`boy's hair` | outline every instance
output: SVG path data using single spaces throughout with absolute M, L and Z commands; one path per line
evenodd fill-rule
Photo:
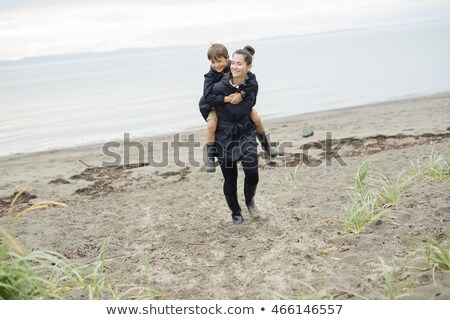
M 228 51 L 224 45 L 216 43 L 215 43 L 211 45 L 211 46 L 208 50 L 207 54 L 208 60 L 210 60 L 211 62 L 212 59 L 217 60 L 222 57 L 226 58 L 229 56 Z
M 242 49 L 237 50 L 232 54 L 239 54 L 244 56 L 244 60 L 248 65 L 252 64 L 253 56 L 255 54 L 255 50 L 253 47 L 249 46 L 246 46 Z

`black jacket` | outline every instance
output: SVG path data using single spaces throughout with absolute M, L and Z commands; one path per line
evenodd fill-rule
M 220 82 L 223 77 L 224 77 L 224 73 L 219 72 L 214 69 L 211 66 L 209 72 L 204 75 L 205 81 L 204 79 L 203 95 L 200 99 L 199 103 L 200 111 L 205 120 L 206 120 L 210 110 L 212 106 L 217 106 L 223 104 L 224 96 L 219 94 L 220 95 L 213 94 L 213 88 L 216 83 Z M 229 61 L 227 66 L 223 72 L 228 73 L 230 69 L 231 61 Z
M 236 122 L 247 116 L 249 116 L 253 107 L 256 103 L 256 99 L 258 91 L 258 83 L 254 74 L 249 71 L 246 81 L 237 88 L 234 87 L 230 82 L 230 75 L 225 76 L 213 86 L 213 94 L 222 97 L 222 103 L 215 105 L 217 115 L 220 120 L 231 122 Z M 223 97 L 238 92 L 245 92 L 245 96 L 242 101 L 242 102 L 237 105 L 223 102 Z
M 230 103 L 223 103 L 215 106 L 218 118 L 218 122 L 216 132 L 216 147 L 218 151 L 218 160 L 233 161 L 241 160 L 246 156 L 257 152 L 256 133 L 255 124 L 250 120 L 249 116 L 256 102 L 256 98 L 258 91 L 258 85 L 255 75 L 249 71 L 248 77 L 245 83 L 236 88 L 230 82 L 229 75 L 223 77 L 221 81 L 215 84 L 213 88 L 213 93 L 217 95 L 227 96 L 233 93 L 245 91 L 245 96 L 240 104 L 234 105 Z

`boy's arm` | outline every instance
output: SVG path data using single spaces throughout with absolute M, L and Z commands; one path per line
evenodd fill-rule
M 232 104 L 236 105 L 243 101 L 244 94 L 243 96 L 242 92 L 238 92 L 240 93 L 234 93 L 230 95 L 225 97 L 224 100 L 226 102 L 230 102 Z M 227 101 L 228 100 L 230 101 Z
M 258 85 L 256 84 L 250 88 L 246 88 L 246 92 L 244 97 L 241 103 L 237 104 L 240 109 L 242 108 L 245 113 L 250 114 L 252 111 L 252 109 L 256 103 L 256 98 L 258 90 Z
M 205 78 L 203 92 L 203 97 L 204 103 L 211 105 L 209 106 L 214 106 L 223 105 L 224 101 L 224 96 L 222 95 L 215 94 L 213 91 L 214 84 L 221 80 L 217 80 L 211 73 L 207 73 L 206 75 L 205 73 Z

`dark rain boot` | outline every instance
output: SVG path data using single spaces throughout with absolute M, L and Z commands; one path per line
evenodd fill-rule
M 241 209 L 239 204 L 238 201 L 237 194 L 230 196 L 225 195 L 226 200 L 229 207 L 232 212 L 232 217 L 234 224 L 240 224 L 244 222 L 244 219 L 241 213 Z
M 215 144 L 206 144 L 207 152 L 206 173 L 214 173 L 216 170 L 215 158 L 216 154 L 216 149 Z
M 270 143 L 268 136 L 267 136 L 264 131 L 263 133 L 258 133 L 256 134 L 258 139 L 260 142 L 263 149 L 266 153 L 267 154 L 272 157 L 276 157 L 278 156 L 278 152 L 277 148 L 271 146 Z
M 256 213 L 258 213 L 259 210 L 258 209 L 256 206 L 254 198 L 256 192 L 257 186 L 258 185 L 250 185 L 246 183 L 244 184 L 244 188 L 245 202 L 248 209 L 251 214 Z

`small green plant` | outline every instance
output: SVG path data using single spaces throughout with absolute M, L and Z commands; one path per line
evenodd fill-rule
M 298 171 L 301 164 L 299 164 L 295 167 L 294 171 L 290 170 L 289 171 L 289 177 L 279 178 L 278 181 L 280 185 L 290 185 L 295 189 L 297 188 L 298 178 Z
M 394 292 L 394 288 L 391 274 L 390 273 L 388 270 L 388 268 L 384 262 L 385 261 L 381 258 L 380 257 L 381 264 L 382 262 L 384 281 L 385 279 L 385 284 L 388 294 L 389 299 L 391 300 L 395 300 L 396 298 L 396 296 Z
M 348 233 L 358 234 L 364 232 L 370 225 L 376 221 L 381 219 L 385 216 L 385 212 L 379 208 L 378 204 L 377 206 L 378 201 L 377 197 L 373 193 L 369 192 L 367 193 L 355 193 L 352 197 L 352 201 L 350 205 L 344 207 L 346 213 L 344 227 L 345 232 Z
M 433 268 L 433 269 L 437 269 L 442 271 L 446 271 L 450 270 L 450 250 L 444 243 L 440 243 L 435 239 L 436 238 L 429 236 L 425 245 L 425 253 L 428 261 Z
M 79 279 L 79 275 L 73 268 L 68 260 L 60 254 L 50 251 L 34 251 L 29 253 L 4 229 L 0 228 L 0 232 L 3 241 L 0 250 L 0 299 L 13 299 L 17 300 L 34 299 L 64 299 L 63 294 L 68 282 Z
M 447 158 L 447 160 L 443 155 L 437 154 L 436 155 L 433 151 L 429 158 L 428 165 L 427 170 L 428 168 L 428 175 L 432 178 L 444 179 L 448 179 L 450 176 L 450 153 Z
M 450 272 L 450 250 L 444 243 L 440 243 L 433 237 L 428 237 L 425 246 L 425 253 L 426 259 L 430 265 L 433 273 L 433 279 L 435 283 L 435 274 L 436 270 L 443 272 Z
M 45 250 L 38 250 L 30 252 L 23 247 L 9 231 L 4 228 L 0 227 L 0 300 L 7 299 L 21 300 L 32 299 L 68 299 L 77 296 L 83 297 L 86 292 L 88 299 L 153 299 L 161 296 L 155 291 L 150 289 L 148 273 L 146 286 L 142 286 L 113 284 L 105 275 L 105 270 L 107 251 L 109 240 L 105 241 L 96 260 L 91 269 L 91 264 L 84 266 L 77 266 L 65 257 L 57 252 Z M 60 203 L 47 201 L 23 210 L 15 215 L 12 221 L 15 222 L 25 214 L 35 210 L 43 209 L 51 205 L 66 206 Z M 19 192 L 11 203 L 9 214 L 13 213 L 13 206 L 20 195 Z
M 388 298 L 391 300 L 396 300 L 400 298 L 405 297 L 408 295 L 403 293 L 399 293 L 401 292 L 395 283 L 394 279 L 393 272 L 392 273 L 389 271 L 390 267 L 385 264 L 384 260 L 380 257 L 379 259 L 381 262 L 383 270 L 383 275 L 386 288 L 388 294 Z
M 396 179 L 392 180 L 388 179 L 387 177 L 380 173 L 379 174 L 379 179 L 374 180 L 374 184 L 381 199 L 385 201 L 385 206 L 395 206 L 407 190 L 409 182 L 409 180 L 402 178 L 403 172 L 401 172 Z
M 417 180 L 422 178 L 426 176 L 426 173 L 424 165 L 421 163 L 419 159 L 417 159 L 415 163 L 412 161 L 410 161 L 410 167 L 411 179 L 413 180 Z
M 444 180 L 450 178 L 450 153 L 446 158 L 442 155 L 434 152 L 434 148 L 428 159 L 427 163 L 423 163 L 419 160 L 416 161 L 416 163 L 411 162 L 411 169 L 412 177 L 417 179 L 418 178 L 425 177 L 433 179 L 439 179 Z
M 370 166 L 369 162 L 365 161 L 367 162 L 364 162 L 358 167 L 356 175 L 354 179 L 355 179 L 355 186 L 357 190 L 363 189 L 366 184 L 366 180 Z
M 300 285 L 296 287 L 296 290 L 298 295 L 295 299 L 308 300 L 332 300 L 336 297 L 331 293 L 330 294 L 326 284 L 324 289 L 318 290 L 311 285 L 305 282 L 300 280 L 297 280 L 293 283 Z

